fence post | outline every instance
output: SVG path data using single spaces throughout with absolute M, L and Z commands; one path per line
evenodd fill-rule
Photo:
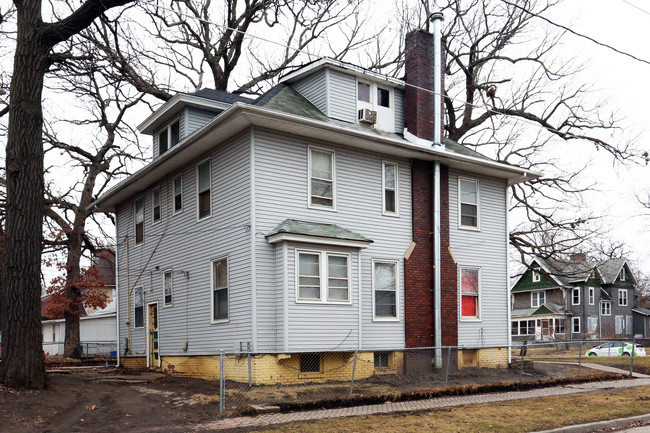
M 524 358 L 526 354 L 527 350 L 527 342 L 526 339 L 523 343 L 523 345 L 520 349 L 520 375 L 523 375 L 524 369 Z
M 224 357 L 224 351 L 220 349 L 220 383 L 219 406 L 219 411 L 220 415 L 223 415 L 225 410 L 225 388 Z
M 635 339 L 636 333 L 634 336 L 633 334 L 632 345 L 632 349 L 630 358 L 630 376 L 632 376 L 634 371 L 633 372 L 634 364 L 634 356 L 636 347 L 635 343 Z
M 252 388 L 252 376 L 251 357 L 251 346 L 249 341 L 247 344 L 248 369 L 248 382 L 249 388 Z
M 445 386 L 448 386 L 449 371 L 450 367 L 451 351 L 451 346 L 447 347 L 447 361 L 445 377 Z
M 354 355 L 353 368 L 352 372 L 351 379 L 350 387 L 349 396 L 352 396 L 353 392 L 354 382 L 356 367 L 358 352 L 359 351 L 355 351 Z
M 582 341 L 580 341 L 579 348 L 579 360 L 578 371 L 578 375 L 582 374 L 581 373 L 581 363 L 582 357 L 583 345 Z

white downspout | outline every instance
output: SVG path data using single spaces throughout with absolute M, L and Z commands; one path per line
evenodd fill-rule
M 117 225 L 116 228 L 116 238 L 118 241 L 115 246 L 115 288 L 114 299 L 116 311 L 116 357 L 117 355 L 116 367 L 120 367 L 120 316 L 119 293 L 119 252 L 119 238 L 117 235 Z
M 435 333 L 434 337 L 435 355 L 435 368 L 442 368 L 442 347 L 441 288 L 441 250 L 440 241 L 441 237 L 440 198 L 440 161 L 434 161 L 434 213 L 433 218 L 434 244 L 433 248 L 434 262 L 434 325 Z M 433 109 L 433 147 L 442 146 L 442 118 L 441 107 L 442 101 L 441 97 L 442 89 L 441 40 L 441 29 L 443 17 L 443 13 L 437 12 L 432 15 L 434 68 Z
M 508 356 L 508 365 L 510 365 L 512 361 L 512 350 L 510 350 L 512 343 L 512 314 L 511 287 L 509 261 L 509 209 L 510 189 L 509 185 L 506 185 L 505 192 L 506 199 L 505 202 L 505 209 L 506 237 L 505 241 L 506 245 L 506 283 L 507 291 L 506 289 L 507 305 L 507 334 Z

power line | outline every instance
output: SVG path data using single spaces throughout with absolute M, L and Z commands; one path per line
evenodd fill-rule
M 640 11 L 648 15 L 650 15 L 650 12 L 649 12 L 634 4 L 626 0 L 620 0 L 627 4 Z

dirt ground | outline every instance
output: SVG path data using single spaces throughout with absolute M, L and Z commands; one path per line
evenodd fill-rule
M 219 382 L 176 377 L 154 372 L 131 372 L 105 367 L 90 368 L 73 368 L 49 374 L 50 389 L 42 391 L 26 391 L 0 387 L 0 432 L 23 432 L 56 433 L 81 432 L 183 432 L 192 430 L 190 425 L 219 419 Z M 349 383 L 290 386 L 269 386 L 249 388 L 243 384 L 228 383 L 226 395 L 227 410 L 238 409 L 251 404 L 317 400 L 346 397 L 349 392 Z M 577 375 L 577 370 L 572 367 L 546 366 L 541 365 L 521 376 L 517 370 L 501 369 L 465 369 L 449 375 L 449 385 L 477 383 L 491 383 Z M 445 385 L 438 377 L 422 375 L 418 378 L 406 376 L 384 376 L 356 383 L 355 394 L 369 395 L 434 387 Z

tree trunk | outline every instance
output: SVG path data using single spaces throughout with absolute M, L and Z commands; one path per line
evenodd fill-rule
M 38 38 L 42 27 L 40 0 L 22 0 L 15 2 L 18 14 L 18 23 L 13 75 L 10 89 L 9 127 L 6 154 L 6 210 L 7 214 L 5 248 L 12 253 L 6 255 L 3 274 L 1 315 L 2 319 L 2 360 L 0 378 L 5 385 L 32 388 L 44 388 L 47 383 L 44 360 L 42 354 L 42 333 L 40 309 L 41 288 L 40 277 L 44 192 L 42 125 L 43 121 L 41 101 L 44 76 L 48 66 L 48 50 Z
M 64 311 L 65 327 L 64 356 L 77 359 L 81 358 L 82 352 L 80 342 L 80 333 L 79 306 L 81 302 L 81 292 L 78 284 L 80 280 L 80 262 L 82 246 L 80 233 L 74 232 L 70 234 L 67 249 L 67 253 L 66 270 L 67 268 L 65 295 L 66 299 L 66 307 Z

